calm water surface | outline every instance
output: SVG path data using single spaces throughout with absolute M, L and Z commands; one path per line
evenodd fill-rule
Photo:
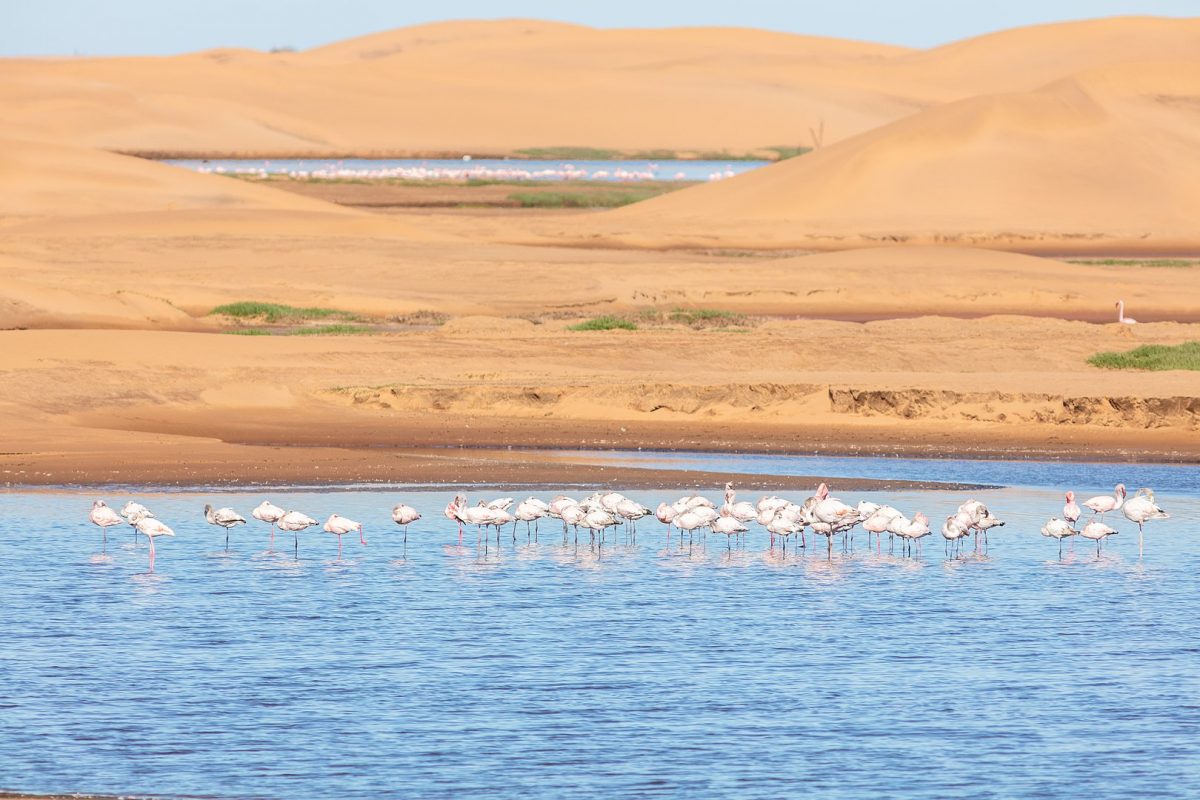
M 535 544 L 523 532 L 478 550 L 473 530 L 459 549 L 456 528 L 439 515 L 450 492 L 308 491 L 139 494 L 179 535 L 160 540 L 157 574 L 145 574 L 147 547 L 115 528 L 102 557 L 100 533 L 85 521 L 93 493 L 0 493 L 0 787 L 33 791 L 81 791 L 205 797 L 784 797 L 1200 797 L 1200 525 L 1200 494 L 1193 486 L 1158 492 L 1174 519 L 1151 526 L 1145 559 L 1138 563 L 1136 528 L 1122 517 L 1102 559 L 1083 541 L 1062 562 L 1037 527 L 1063 504 L 1058 489 L 1028 485 L 978 493 L 1009 525 L 993 533 L 988 557 L 946 560 L 938 537 L 915 559 L 869 553 L 861 536 L 854 554 L 771 555 L 759 530 L 738 550 L 710 536 L 706 546 L 666 546 L 660 525 L 644 522 L 635 544 L 622 536 L 599 552 L 545 524 Z M 299 562 L 286 535 L 269 554 L 264 527 L 235 530 L 231 550 L 199 514 L 207 499 L 248 512 L 263 496 L 321 519 L 334 510 L 367 523 L 367 547 L 347 536 L 344 561 L 337 562 L 334 536 L 301 533 Z M 939 491 L 851 495 L 944 517 L 964 496 Z M 426 513 L 404 545 L 387 512 L 402 497 Z M 1134 487 L 1157 474 L 1126 466 L 1123 477 Z M 651 505 L 678 492 L 631 492 Z

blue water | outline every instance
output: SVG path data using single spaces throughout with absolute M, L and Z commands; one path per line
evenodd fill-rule
M 768 552 L 766 535 L 755 529 L 741 550 L 717 539 L 667 547 L 660 525 L 643 521 L 636 543 L 620 535 L 598 551 L 543 524 L 536 544 L 510 534 L 480 550 L 473 530 L 459 549 L 456 528 L 439 515 L 449 491 L 299 491 L 139 494 L 179 535 L 159 540 L 157 572 L 146 575 L 147 548 L 124 529 L 111 530 L 104 561 L 100 533 L 85 521 L 93 492 L 0 493 L 0 787 L 33 791 L 79 791 L 232 798 L 505 797 L 1079 797 L 1200 797 L 1200 597 L 1200 492 L 1159 489 L 1159 500 L 1175 517 L 1149 527 L 1145 558 L 1138 562 L 1136 528 L 1122 518 L 1101 559 L 1085 541 L 1062 560 L 1036 529 L 1062 506 L 1058 484 L 977 492 L 1009 525 L 993 532 L 987 558 L 947 559 L 935 537 L 920 558 L 873 555 L 860 537 L 854 554 Z M 322 519 L 333 510 L 366 522 L 367 547 L 348 536 L 340 563 L 334 536 L 302 533 L 298 563 L 287 535 L 267 554 L 265 525 L 234 530 L 230 553 L 199 511 L 208 499 L 246 511 L 264 497 Z M 840 493 L 943 516 L 966 496 L 959 492 Z M 426 512 L 404 544 L 387 513 L 400 498 Z M 1142 486 L 1150 468 L 1126 466 L 1125 482 Z M 649 505 L 679 492 L 629 492 Z M 754 460 L 730 460 L 727 469 L 747 472 Z
M 621 182 L 654 181 L 706 181 L 730 177 L 763 166 L 770 162 L 754 161 L 701 161 L 695 160 L 627 161 L 474 159 L 469 161 L 444 159 L 286 159 L 269 160 L 241 159 L 178 159 L 165 162 L 196 171 L 252 175 L 289 175 L 302 178 L 441 180 L 517 180 L 540 181 L 591 180 Z

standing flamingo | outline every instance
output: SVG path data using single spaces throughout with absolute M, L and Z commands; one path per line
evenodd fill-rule
M 1078 531 L 1073 528 L 1069 521 L 1056 518 L 1051 518 L 1041 529 L 1041 535 L 1058 539 L 1059 549 L 1059 558 L 1062 559 L 1062 539 L 1077 535 Z
M 404 545 L 406 550 L 407 538 L 407 529 L 410 524 L 420 519 L 421 515 L 413 507 L 403 504 L 397 504 L 392 511 L 392 519 L 398 525 L 402 526 L 404 534 Z
M 1115 305 L 1118 310 L 1118 322 L 1124 324 L 1137 324 L 1137 320 L 1126 316 L 1124 312 L 1125 304 L 1123 300 L 1118 300 Z
M 294 548 L 295 557 L 298 558 L 298 533 L 317 523 L 318 521 L 298 511 L 288 511 L 278 520 L 277 524 L 280 530 L 294 533 Z
M 663 502 L 658 505 L 655 513 L 656 519 L 667 526 L 667 540 L 669 544 L 670 534 L 673 522 L 678 513 L 673 505 Z
M 133 529 L 135 536 L 135 544 L 138 531 L 136 523 L 138 518 L 153 517 L 155 516 L 148 508 L 141 504 L 133 501 L 128 501 L 123 506 L 120 513 L 130 525 Z
M 1105 514 L 1120 509 L 1126 497 L 1126 488 L 1123 483 L 1119 483 L 1115 486 L 1113 498 L 1105 495 L 1091 498 L 1083 503 L 1084 506 L 1100 516 L 1102 522 Z
M 1073 527 L 1080 517 L 1082 512 L 1080 507 L 1075 501 L 1075 493 L 1072 491 L 1067 491 L 1065 495 L 1066 502 L 1063 508 L 1063 518 Z
M 729 547 L 729 537 L 742 534 L 749 531 L 746 525 L 731 515 L 722 515 L 712 522 L 711 527 L 714 533 L 725 534 L 727 538 L 727 550 Z
M 174 531 L 156 518 L 135 513 L 133 516 L 134 524 L 138 531 L 147 537 L 150 543 L 149 564 L 149 571 L 154 572 L 156 552 L 154 539 L 159 536 L 174 536 Z
M 229 529 L 239 524 L 246 524 L 246 519 L 232 509 L 227 507 L 215 510 L 210 504 L 205 504 L 204 511 L 205 520 L 210 524 L 223 527 L 226 533 L 225 550 L 228 551 L 229 533 Z
M 286 513 L 284 509 L 274 505 L 268 501 L 265 500 L 252 511 L 252 516 L 256 519 L 270 524 L 270 539 L 269 550 L 273 548 L 273 543 L 276 524 Z
M 340 562 L 342 555 L 342 536 L 348 532 L 355 531 L 359 533 L 361 543 L 365 545 L 366 543 L 363 537 L 363 528 L 362 524 L 353 520 L 346 518 L 335 513 L 330 515 L 323 527 L 324 531 L 332 534 L 338 536 L 338 559 Z
M 522 521 L 526 522 L 527 534 L 527 542 L 529 537 L 530 523 L 533 523 L 534 533 L 536 541 L 537 524 L 540 519 L 549 515 L 550 511 L 549 505 L 535 497 L 529 497 L 518 504 L 513 514 L 516 522 Z
M 466 499 L 464 495 L 460 493 L 455 495 L 454 499 L 445 507 L 443 514 L 453 522 L 458 522 L 458 534 L 459 544 L 461 547 L 463 534 L 463 521 L 459 513 L 459 509 L 465 505 Z
M 1101 552 L 1103 540 L 1109 536 L 1118 534 L 1119 532 L 1100 521 L 1093 520 L 1086 525 L 1079 534 L 1085 538 L 1096 541 L 1097 545 L 1097 558 L 1099 558 Z
M 1143 554 L 1143 530 L 1145 522 L 1155 519 L 1170 519 L 1169 514 L 1162 509 L 1156 504 L 1153 491 L 1147 488 L 1143 488 L 1138 490 L 1134 497 L 1125 502 L 1121 510 L 1125 517 L 1139 526 L 1139 559 Z
M 758 515 L 758 510 L 755 505 L 748 502 L 737 502 L 732 483 L 725 483 L 725 501 L 721 509 L 722 515 L 732 517 L 738 521 L 744 523 L 755 520 Z
M 96 500 L 93 504 L 92 508 L 89 514 L 89 520 L 94 524 L 101 527 L 103 536 L 103 547 L 106 551 L 106 533 L 107 527 L 118 525 L 125 524 L 126 520 L 121 517 L 102 500 Z

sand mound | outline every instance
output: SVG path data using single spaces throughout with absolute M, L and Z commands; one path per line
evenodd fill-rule
M 798 246 L 838 248 L 897 242 L 979 244 L 1042 252 L 1200 247 L 1200 236 L 1194 223 L 1200 203 L 1200 67 L 1186 62 L 1111 68 L 1060 81 L 1033 92 L 983 96 L 943 105 L 805 156 L 731 179 L 667 195 L 581 222 L 624 242 L 644 246 L 735 244 L 742 246 Z
M 450 319 L 437 329 L 439 333 L 447 335 L 487 335 L 491 334 L 516 335 L 532 333 L 535 327 L 533 322 L 527 320 L 510 318 L 486 316 L 467 316 Z

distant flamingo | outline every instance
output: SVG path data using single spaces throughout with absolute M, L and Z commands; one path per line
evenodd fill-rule
M 755 505 L 748 502 L 737 502 L 732 483 L 725 483 L 725 501 L 721 509 L 723 515 L 732 517 L 738 521 L 743 523 L 755 520 L 758 514 L 758 510 Z
M 1156 519 L 1169 519 L 1170 515 L 1156 504 L 1153 491 L 1147 488 L 1143 488 L 1138 490 L 1135 496 L 1123 504 L 1122 511 L 1125 517 L 1139 526 L 1139 559 L 1143 553 L 1143 530 L 1145 522 Z
M 673 522 L 678 513 L 672 505 L 663 502 L 659 504 L 656 510 L 655 515 L 658 520 L 667 526 L 667 540 L 670 541 L 670 534 Z
M 298 532 L 302 531 L 313 525 L 317 524 L 318 521 L 298 511 L 288 511 L 279 519 L 277 524 L 280 530 L 294 533 L 295 556 L 298 558 Z
M 210 524 L 224 528 L 226 533 L 225 548 L 228 552 L 229 533 L 229 529 L 239 524 L 246 524 L 246 519 L 232 509 L 227 507 L 215 510 L 210 504 L 206 504 L 204 510 L 205 520 Z
M 92 523 L 102 528 L 103 540 L 103 547 L 106 551 L 106 533 L 107 527 L 118 525 L 125 524 L 126 520 L 121 517 L 102 500 L 95 500 L 88 517 Z
M 420 519 L 421 515 L 413 507 L 403 504 L 397 504 L 392 511 L 392 518 L 396 525 L 402 526 L 404 534 L 404 543 L 405 549 L 407 542 L 407 529 L 410 524 Z
M 463 534 L 463 521 L 458 513 L 460 507 L 465 505 L 466 500 L 465 496 L 461 494 L 457 494 L 451 502 L 444 509 L 443 514 L 453 522 L 458 522 L 459 545 L 461 546 Z
M 651 514 L 650 509 L 628 498 L 622 498 L 616 505 L 614 511 L 617 515 L 626 520 L 630 525 L 631 532 L 636 533 L 636 522 L 643 517 Z
M 1097 545 L 1097 557 L 1099 557 L 1102 549 L 1102 542 L 1107 536 L 1115 535 L 1119 532 L 1099 521 L 1093 520 L 1086 525 L 1080 533 L 1081 537 L 1096 541 Z
M 1118 322 L 1125 324 L 1136 324 L 1138 320 L 1125 316 L 1124 311 L 1125 305 L 1123 300 L 1118 300 L 1115 305 L 1118 310 Z
M 335 513 L 330 515 L 324 524 L 323 528 L 325 532 L 338 536 L 338 559 L 340 562 L 342 555 L 342 536 L 347 533 L 354 531 L 358 532 L 360 537 L 360 542 L 365 545 L 366 543 L 362 533 L 363 529 L 362 524 L 353 520 L 346 518 Z
M 133 501 L 128 501 L 123 506 L 120 513 L 132 527 L 134 531 L 136 541 L 138 530 L 136 523 L 137 519 L 148 517 L 152 518 L 155 516 L 148 508 L 141 504 Z
M 150 543 L 149 564 L 149 571 L 154 572 L 156 552 L 154 539 L 159 536 L 175 536 L 173 530 L 160 521 L 150 516 L 145 516 L 135 513 L 134 515 L 135 520 L 134 524 L 138 531 L 147 537 Z
M 944 538 L 947 542 L 948 554 L 952 551 L 957 552 L 961 544 L 961 540 L 969 535 L 969 531 L 968 527 L 964 522 L 961 515 L 950 515 L 946 519 L 941 531 Z
M 1097 496 L 1085 501 L 1084 506 L 1100 516 L 1102 521 L 1105 514 L 1120 509 L 1126 497 L 1126 488 L 1124 484 L 1118 483 L 1115 487 L 1113 497 L 1105 496 Z
M 1076 535 L 1080 533 L 1074 529 L 1068 520 L 1064 520 L 1056 518 L 1051 518 L 1041 529 L 1041 535 L 1058 539 L 1059 551 L 1059 558 L 1062 559 L 1062 540 Z
M 727 538 L 727 549 L 729 546 L 729 537 L 747 532 L 749 528 L 730 514 L 725 516 L 720 516 L 713 522 L 711 527 L 714 533 L 725 534 Z
M 286 513 L 284 509 L 274 505 L 268 501 L 265 500 L 252 511 L 252 516 L 258 520 L 269 523 L 271 528 L 269 550 L 273 548 L 273 543 L 276 524 Z
M 1081 508 L 1075 501 L 1075 493 L 1072 491 L 1067 491 L 1065 495 L 1066 503 L 1063 509 L 1063 518 L 1073 526 L 1077 522 L 1081 515 Z

